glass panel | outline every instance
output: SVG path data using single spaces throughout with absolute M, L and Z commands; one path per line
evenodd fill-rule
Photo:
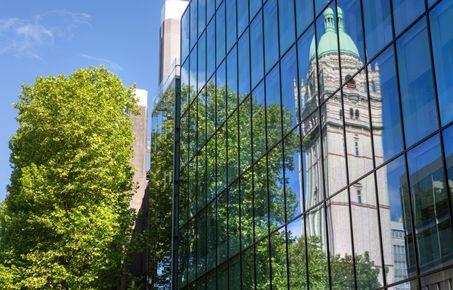
M 188 191 L 189 195 L 189 207 L 190 211 L 189 213 L 189 217 L 193 217 L 194 216 L 196 212 L 197 200 L 197 189 L 196 168 L 196 163 L 197 159 L 195 158 L 189 163 L 188 167 L 189 173 L 189 187 Z
M 203 211 L 197 218 L 197 254 L 197 277 L 199 277 L 205 273 L 206 271 L 207 248 L 207 226 L 206 211 Z
M 197 8 L 198 0 L 193 0 L 190 4 L 190 47 L 192 48 L 196 43 L 198 36 L 197 28 L 198 28 Z
M 239 252 L 240 248 L 240 219 L 239 204 L 240 198 L 239 193 L 238 183 L 234 183 L 228 191 L 228 226 L 229 252 L 228 254 L 230 258 L 235 255 Z
M 242 279 L 243 285 L 242 289 L 255 289 L 255 266 L 254 247 L 252 247 L 242 253 Z
M 210 78 L 214 72 L 215 68 L 215 60 L 216 62 L 215 55 L 215 25 L 215 19 L 213 19 L 209 24 L 206 31 L 207 35 L 207 47 L 206 54 L 207 70 L 207 74 L 208 78 Z
M 393 0 L 393 7 L 395 26 L 395 30 L 396 34 L 400 33 L 411 23 L 420 15 L 424 12 L 424 0 Z
M 315 54 L 314 29 L 312 25 L 301 37 L 298 42 L 298 57 L 299 79 L 300 96 L 301 118 L 303 120 L 309 116 L 314 111 L 318 105 L 317 74 Z
M 439 101 L 439 106 L 442 123 L 444 125 L 452 121 L 453 119 L 453 80 L 449 76 L 453 75 L 453 31 L 451 28 L 453 24 L 453 3 L 447 1 L 443 1 L 432 11 L 430 16 L 434 58 L 437 85 Z
M 295 0 L 296 4 L 296 19 L 297 31 L 297 35 L 299 35 L 304 32 L 304 31 L 313 21 L 313 17 L 314 13 L 313 8 L 313 0 Z
M 355 258 L 358 289 L 375 289 L 383 286 L 383 275 L 385 271 L 382 262 L 379 228 L 379 222 L 377 210 L 376 193 L 374 174 L 371 174 L 350 187 L 350 195 L 352 214 L 353 229 Z M 391 240 L 386 236 L 387 240 L 383 240 L 384 250 L 384 256 L 390 258 L 391 256 Z
M 264 26 L 265 58 L 265 69 L 267 73 L 279 58 L 278 43 L 278 24 L 277 5 L 276 0 L 268 0 L 264 5 L 263 11 L 264 17 Z
M 202 89 L 206 82 L 206 33 L 203 33 L 199 40 L 198 45 L 198 92 Z
M 241 180 L 241 216 L 242 214 L 241 221 L 242 245 L 242 249 L 246 248 L 252 244 L 253 240 L 253 199 L 252 174 L 250 170 L 243 175 L 243 177 Z
M 217 219 L 217 263 L 218 265 L 222 263 L 227 259 L 227 255 L 228 247 L 227 248 L 228 240 L 227 213 L 227 196 L 225 192 L 218 198 Z
M 253 92 L 252 95 L 252 117 L 253 151 L 253 159 L 254 161 L 261 157 L 264 153 L 266 148 L 266 131 L 265 114 L 264 91 L 264 86 L 262 81 Z
M 336 95 L 328 99 L 326 103 L 323 104 L 321 109 L 322 119 L 322 135 L 324 162 L 324 169 L 326 189 L 327 196 L 332 195 L 339 191 L 342 188 L 346 186 L 347 180 L 346 162 L 344 138 L 344 131 L 343 118 L 341 114 L 342 106 L 341 98 L 339 92 Z M 318 138 L 306 145 L 308 146 L 307 151 L 312 151 L 316 150 Z M 317 174 L 318 172 L 309 171 L 307 179 L 313 179 L 312 174 Z M 348 164 L 352 167 L 354 165 Z
M 315 52 L 314 44 L 310 46 L 310 60 L 313 60 L 313 65 L 316 65 L 315 56 L 316 54 L 318 58 L 319 90 L 321 102 L 325 100 L 339 88 L 341 81 L 340 77 L 338 45 L 338 37 L 336 33 L 337 29 L 337 23 L 335 20 L 337 16 L 336 8 L 333 2 L 323 13 L 323 17 L 319 17 L 316 22 L 317 36 L 317 54 Z M 313 67 L 310 71 L 314 77 L 314 73 L 315 71 Z M 353 45 L 352 43 L 350 51 L 353 51 Z M 313 81 L 318 81 L 315 77 Z M 347 36 L 343 35 L 346 40 Z
M 201 152 L 198 156 L 197 160 L 198 164 L 197 169 L 198 186 L 197 193 L 198 191 L 197 202 L 197 206 L 198 210 L 202 209 L 206 204 L 207 197 L 206 170 L 206 154 L 205 147 L 204 147 Z
M 216 150 L 216 136 L 214 136 L 208 141 L 206 149 L 207 159 L 207 197 L 208 201 L 212 200 L 215 196 L 216 190 L 216 155 L 217 157 Z
M 254 213 L 255 237 L 255 241 L 268 234 L 268 204 L 267 185 L 266 158 L 262 158 L 254 167 Z
M 332 1 L 330 0 L 314 0 L 315 4 L 316 15 L 320 14 L 322 10 L 326 7 L 328 3 Z
M 361 0 L 339 0 L 337 9 L 339 38 L 341 55 L 341 71 L 343 79 L 342 84 L 348 81 L 344 78 L 348 75 L 352 75 L 360 69 L 363 65 L 364 55 L 362 23 Z
M 296 50 L 294 46 L 284 57 L 281 61 L 281 72 L 282 94 L 283 118 L 283 128 L 284 130 L 283 135 L 286 135 L 299 121 L 298 109 L 299 107 L 298 99 L 297 75 L 297 69 Z
M 301 217 L 291 223 L 287 227 L 288 249 L 289 276 L 290 284 L 290 289 L 301 289 L 299 290 L 307 289 L 307 276 L 306 243 L 305 236 L 304 221 Z
M 451 241 L 453 240 L 452 229 L 450 221 L 448 200 L 446 184 L 441 156 L 441 151 L 438 134 L 415 148 L 408 152 L 408 165 L 411 194 L 413 198 L 414 218 L 416 233 L 420 267 L 421 272 L 423 272 L 446 265 L 451 264 L 451 255 L 453 252 L 453 245 Z
M 196 260 L 196 241 L 195 224 L 193 220 L 189 222 L 188 235 L 187 233 L 188 253 L 188 281 L 189 283 L 193 281 L 196 277 L 196 265 L 197 267 Z
M 208 23 L 209 21 L 214 14 L 215 10 L 215 0 L 207 0 L 207 15 Z
M 271 237 L 271 259 L 272 263 L 271 267 L 272 271 L 272 289 L 288 289 L 287 264 L 286 257 L 287 259 L 286 246 L 286 237 L 285 228 L 283 227 L 282 229 L 275 233 Z
M 226 16 L 227 38 L 227 52 L 228 52 L 236 41 L 237 33 L 236 20 L 236 0 L 225 0 L 226 2 Z
M 285 223 L 285 201 L 284 197 L 283 176 L 283 166 L 282 147 L 280 143 L 269 152 L 268 157 L 268 180 L 270 215 L 270 221 L 271 231 L 275 230 Z
M 437 126 L 437 122 L 432 73 L 429 55 L 428 37 L 425 20 L 424 18 L 397 41 L 399 70 L 405 130 L 407 146 L 410 146 L 423 137 L 435 130 Z
M 343 89 L 344 109 L 344 116 L 346 127 L 346 135 L 348 156 L 349 178 L 351 182 L 357 179 L 373 169 L 373 161 L 371 135 L 371 130 L 369 120 L 369 108 L 366 83 L 366 76 L 365 71 L 361 71 L 358 75 L 348 81 Z
M 189 105 L 195 97 L 198 91 L 197 88 L 197 46 L 195 46 L 192 51 L 190 55 L 190 76 L 189 74 L 190 80 L 190 86 L 191 90 L 190 90 L 188 102 L 189 102 Z
M 208 271 L 214 267 L 216 263 L 216 252 L 217 248 L 216 243 L 217 236 L 216 229 L 216 202 L 214 201 L 208 205 L 207 212 L 207 265 L 207 269 Z
M 287 219 L 291 220 L 300 214 L 303 210 L 304 203 L 303 196 L 303 173 L 300 148 L 299 147 L 299 128 L 297 128 L 287 136 L 284 141 L 284 156 L 285 176 L 286 208 Z
M 381 1 L 369 0 L 363 0 L 363 5 L 365 25 L 366 50 L 367 56 L 367 60 L 371 58 L 381 50 L 385 45 L 391 41 L 392 37 L 391 14 L 390 0 Z
M 239 82 L 239 96 L 240 102 L 250 91 L 250 64 L 249 41 L 249 30 L 247 30 L 242 36 L 239 40 L 238 45 L 238 55 L 239 69 L 238 74 L 239 74 L 238 78 Z
M 206 0 L 198 0 L 198 35 L 200 35 L 203 31 L 206 25 Z
M 218 289 L 229 289 L 228 286 L 228 265 L 226 264 L 224 265 L 223 265 L 217 270 L 218 272 L 218 279 L 217 283 Z
M 354 276 L 354 271 L 352 255 L 352 247 L 350 221 L 348 197 L 347 191 L 344 191 L 327 201 L 327 218 L 329 242 L 329 246 L 330 266 L 332 278 L 332 289 L 355 289 Z M 361 289 L 367 289 L 365 288 L 358 288 Z M 375 288 L 367 288 L 371 289 Z
M 197 149 L 198 143 L 197 145 L 198 139 L 198 118 L 197 109 L 198 99 L 195 99 L 190 108 L 188 133 L 189 141 L 189 160 L 193 158 Z
M 219 8 L 216 13 L 216 53 L 217 51 L 216 58 L 217 62 L 216 60 L 217 65 L 219 65 L 224 57 L 225 55 L 225 42 L 226 44 L 225 37 L 225 6 L 223 1 L 221 5 Z
M 250 19 L 254 19 L 253 18 L 260 8 L 262 4 L 262 0 L 249 0 L 250 10 Z M 261 16 L 257 16 L 260 17 L 261 19 Z
M 226 75 L 225 62 L 223 62 L 217 70 L 216 75 L 216 105 L 217 103 L 216 110 L 216 119 L 217 117 L 216 127 L 218 127 L 223 124 L 226 119 L 226 113 L 227 107 L 225 93 L 226 95 Z
M 206 94 L 206 88 L 204 88 L 200 93 L 198 97 L 198 149 L 200 149 L 204 145 L 206 141 L 207 123 L 206 99 L 207 95 Z
M 241 104 L 239 111 L 239 135 L 240 157 L 240 171 L 242 172 L 251 166 L 252 158 L 252 145 L 251 138 L 252 134 L 251 117 L 250 97 L 246 97 L 248 98 Z
M 237 106 L 238 104 L 237 92 L 238 88 L 237 59 L 237 49 L 236 51 L 237 46 L 235 46 L 230 52 L 227 57 L 227 97 L 228 95 L 227 102 L 227 115 L 230 115 Z
M 184 171 L 181 173 L 180 182 L 181 186 L 180 184 L 179 211 L 179 225 L 181 226 L 187 222 L 189 213 L 188 210 L 188 194 L 189 186 L 188 184 L 189 180 L 187 166 Z
M 373 61 L 368 69 L 369 90 L 371 106 L 375 159 L 376 165 L 380 165 L 394 155 L 403 149 L 400 112 L 394 55 L 393 52 L 393 47 L 390 47 Z
M 267 238 L 259 242 L 256 246 L 256 254 L 255 259 L 256 259 L 255 263 L 256 267 L 256 289 L 270 289 L 270 267 L 268 239 Z
M 319 137 L 319 124 L 318 111 L 316 111 L 302 123 L 302 139 L 303 161 L 303 178 L 306 197 L 305 198 L 306 203 L 305 210 L 309 209 L 318 204 L 322 200 L 324 195 L 323 176 L 322 168 L 323 164 L 321 158 L 321 141 Z
M 252 79 L 252 88 L 262 79 L 263 75 L 264 66 L 263 61 L 263 43 L 262 22 L 261 11 L 260 14 L 255 18 L 251 24 L 250 32 L 251 42 L 250 40 L 251 50 L 250 48 L 251 54 L 251 67 L 253 67 L 252 72 L 251 81 Z
M 415 256 L 409 198 L 409 192 L 407 182 L 407 176 L 405 168 L 405 161 L 404 157 L 400 157 L 377 171 L 377 176 L 378 196 L 379 200 L 382 237 L 384 248 L 383 256 L 388 269 L 386 273 L 386 280 L 388 284 L 394 283 L 408 278 L 408 277 L 416 274 L 415 261 Z M 388 249 L 391 244 L 391 251 Z
M 294 15 L 294 1 L 287 0 L 281 1 L 278 2 L 279 6 L 279 19 L 280 41 L 280 51 L 282 55 L 294 41 L 295 34 Z
M 325 212 L 323 207 L 318 207 L 307 213 L 306 218 L 306 226 L 308 261 L 308 271 L 309 289 L 329 289 L 328 265 L 327 250 L 327 240 L 325 222 Z
M 238 116 L 236 110 L 235 112 L 228 120 L 228 146 L 228 184 L 235 180 L 238 175 L 238 157 L 239 152 L 238 135 Z
M 227 141 L 226 131 L 225 126 L 222 126 L 219 130 L 217 134 L 217 170 L 217 193 L 219 193 L 225 188 L 227 180 L 227 166 L 226 162 L 227 154 L 227 149 L 226 145 Z
M 207 138 L 210 138 L 213 133 L 214 133 L 216 121 L 215 100 L 215 76 L 213 76 L 213 77 L 208 83 L 206 91 L 206 115 L 207 113 L 206 120 L 206 132 Z
M 448 182 L 450 189 L 450 193 L 452 193 L 453 191 L 453 126 L 450 126 L 448 129 L 444 130 L 443 135 L 444 146 L 445 152 L 445 157 L 447 166 L 448 174 Z
M 237 1 L 238 25 L 238 36 L 240 36 L 248 24 L 249 22 L 248 5 L 248 1 L 246 0 L 239 0 L 240 1 Z
M 190 90 L 189 79 L 190 69 L 189 64 L 189 60 L 191 59 L 189 59 L 182 65 L 181 70 L 181 112 L 183 115 L 188 106 Z
M 240 259 L 239 257 L 235 257 L 234 259 L 229 262 L 229 289 L 241 289 L 241 268 Z
M 268 149 L 282 139 L 281 116 L 280 91 L 280 82 L 279 67 L 277 66 L 266 76 L 266 112 Z
M 181 32 L 181 60 L 185 60 L 189 53 L 189 36 L 190 38 L 189 31 L 189 27 L 190 29 L 189 23 L 190 11 L 188 8 L 182 17 L 181 23 L 182 21 L 181 27 L 182 31 Z
M 187 284 L 187 267 L 188 269 L 187 262 L 188 255 L 187 238 L 187 231 L 186 227 L 185 227 L 180 230 L 180 239 L 178 245 L 178 249 L 179 257 L 178 261 L 179 275 L 179 282 L 181 286 L 183 286 Z

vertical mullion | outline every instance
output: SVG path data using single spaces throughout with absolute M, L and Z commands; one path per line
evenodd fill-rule
M 371 104 L 371 98 L 369 88 L 368 65 L 365 65 L 366 86 L 367 86 L 366 93 L 367 91 L 368 106 L 369 122 L 370 128 L 371 142 L 373 169 L 374 184 L 375 192 L 377 213 L 378 225 L 379 238 L 381 259 L 382 269 L 383 282 L 383 286 L 387 285 L 386 279 L 385 266 L 385 262 L 383 250 L 382 231 L 380 208 L 379 194 L 378 187 L 378 182 L 376 172 L 375 148 L 374 139 L 374 134 L 372 113 Z M 361 23 L 362 25 L 362 31 L 363 45 L 366 51 L 367 46 L 366 43 L 366 38 L 364 14 L 363 0 L 360 0 L 360 3 L 362 19 Z M 366 63 L 368 63 L 368 57 L 365 52 L 364 58 Z M 342 114 L 345 115 L 345 113 Z
M 348 142 L 347 135 L 345 103 L 344 98 L 344 93 L 342 84 L 343 80 L 342 72 L 341 51 L 341 46 L 339 32 L 339 27 L 338 23 L 339 19 L 338 14 L 338 0 L 334 0 L 335 8 L 335 30 L 337 35 L 337 39 L 339 72 L 339 78 L 341 106 L 343 111 L 342 117 L 343 129 L 344 148 L 346 171 L 346 178 L 348 199 L 349 219 L 351 241 L 352 257 L 353 266 L 354 284 L 354 288 L 357 289 L 357 276 L 356 271 L 355 250 L 353 228 L 352 216 L 351 195 L 350 183 L 349 172 L 348 149 L 347 142 Z M 326 105 L 327 107 L 327 100 Z M 326 113 L 327 115 L 327 108 Z
M 395 66 L 396 70 L 396 75 L 398 95 L 401 123 L 403 141 L 404 155 L 406 176 L 408 187 L 408 193 L 410 211 L 411 227 L 413 238 L 415 258 L 415 262 L 417 281 L 419 289 L 421 289 L 421 284 L 419 276 L 420 274 L 419 264 L 418 249 L 415 227 L 414 221 L 414 217 L 412 196 L 410 188 L 410 183 L 408 166 L 407 155 L 407 146 L 406 141 L 404 117 L 401 96 L 401 92 L 399 74 L 399 68 L 397 50 L 396 41 L 395 37 L 396 37 L 394 17 L 393 8 L 393 1 L 390 1 L 390 5 L 392 24 L 392 41 L 394 53 Z

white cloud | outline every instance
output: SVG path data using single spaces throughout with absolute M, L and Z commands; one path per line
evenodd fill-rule
M 75 30 L 82 25 L 90 26 L 91 17 L 85 13 L 76 13 L 65 10 L 56 10 L 36 15 L 30 19 L 12 18 L 4 19 L 0 19 L 0 54 L 4 54 L 8 53 L 17 56 L 26 56 L 38 59 L 41 59 L 37 51 L 41 48 L 54 45 L 56 39 L 61 38 L 69 39 L 73 37 Z
M 84 54 L 80 54 L 79 56 L 90 61 L 94 62 L 93 65 L 103 65 L 113 71 L 120 71 L 123 69 L 120 64 L 108 59 L 96 57 L 90 55 Z

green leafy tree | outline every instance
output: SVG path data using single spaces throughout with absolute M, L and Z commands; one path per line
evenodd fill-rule
M 17 104 L 19 128 L 10 143 L 11 155 L 10 161 L 13 169 L 7 197 L 2 206 L 0 217 L 0 275 L 0 289 L 106 289 L 116 285 L 123 273 L 126 248 L 130 238 L 133 213 L 129 208 L 129 201 L 134 190 L 133 171 L 131 164 L 133 136 L 129 114 L 135 112 L 134 87 L 126 88 L 119 79 L 104 68 L 81 69 L 67 76 L 38 77 L 33 85 L 24 85 Z

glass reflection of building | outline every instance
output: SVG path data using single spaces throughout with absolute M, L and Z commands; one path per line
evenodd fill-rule
M 338 0 L 334 1 L 264 0 L 192 0 L 181 20 L 181 106 L 176 115 L 182 126 L 178 145 L 180 150 L 177 204 L 179 218 L 173 222 L 177 230 L 172 240 L 178 253 L 173 252 L 173 286 L 178 289 L 446 289 L 452 284 L 452 222 L 451 185 L 453 147 L 452 106 L 453 39 L 452 32 L 453 2 L 445 0 Z
M 368 74 L 363 70 L 356 74 L 363 66 L 357 46 L 345 30 L 344 13 L 338 6 L 338 35 L 336 30 L 334 10 L 329 7 L 323 12 L 324 29 L 317 46 L 317 59 L 314 36 L 310 48 L 310 67 L 307 77 L 308 83 L 301 83 L 302 118 L 306 120 L 302 125 L 303 145 L 306 152 L 305 167 L 306 197 L 306 209 L 314 207 L 323 199 L 322 188 L 317 188 L 324 169 L 325 191 L 327 196 L 335 194 L 346 185 L 348 174 L 350 182 L 363 175 L 363 171 L 370 171 L 373 166 L 373 151 L 371 142 L 370 113 L 372 114 L 374 139 L 374 156 L 380 164 L 383 160 L 382 123 L 382 97 L 380 87 L 380 73 L 378 64 L 368 67 Z M 379 232 L 368 230 L 378 227 L 378 223 L 374 181 L 364 179 L 350 187 L 349 192 L 329 202 L 330 213 L 327 218 L 327 226 L 320 211 L 307 226 L 307 234 L 326 238 L 326 225 L 329 229 L 330 253 L 336 255 L 352 254 L 350 239 L 345 239 L 344 235 L 349 232 L 350 225 L 349 220 L 344 218 L 349 216 L 349 203 L 354 204 L 353 219 L 363 219 L 354 237 L 355 253 L 368 253 L 375 266 L 383 271 Z M 387 190 L 381 190 L 379 194 L 381 213 L 381 223 L 390 224 Z M 321 112 L 321 122 L 313 121 L 318 115 L 309 116 L 318 101 L 318 94 L 323 105 Z M 390 245 L 390 232 L 383 232 L 382 244 Z M 341 92 L 337 92 L 340 81 L 339 64 L 341 59 L 341 76 L 345 85 Z M 387 258 L 391 257 L 391 247 L 386 247 L 383 253 Z M 388 272 L 393 272 L 393 266 L 390 262 L 386 267 Z M 346 137 L 348 148 L 347 158 L 344 149 Z M 315 78 L 317 66 L 319 70 L 319 80 Z M 316 89 L 315 81 L 319 81 L 319 92 Z M 367 81 L 372 85 L 367 90 Z M 350 171 L 345 171 L 347 165 Z M 324 239 L 321 243 L 328 243 Z M 340 42 L 340 51 L 337 50 Z

